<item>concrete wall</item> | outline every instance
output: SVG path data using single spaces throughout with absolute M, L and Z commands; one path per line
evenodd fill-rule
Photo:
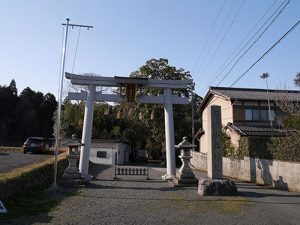
M 191 151 L 191 156 L 194 158 L 191 158 L 191 165 L 198 169 L 202 171 L 207 171 L 207 153 L 203 153 L 194 151 Z
M 284 189 L 294 191 L 300 191 L 300 163 L 296 162 L 290 162 L 271 160 L 248 158 L 250 157 L 245 157 L 244 160 L 232 159 L 223 157 L 223 175 L 227 177 L 235 178 L 241 180 L 251 182 L 255 182 L 259 184 L 268 185 L 274 186 L 279 189 Z M 207 165 L 206 161 L 207 161 L 205 154 L 200 154 L 202 153 L 192 151 L 191 154 L 192 158 L 191 163 L 195 168 L 202 170 L 206 170 L 205 164 Z

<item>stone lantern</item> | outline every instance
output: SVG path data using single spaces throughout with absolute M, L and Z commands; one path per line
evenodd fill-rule
M 83 183 L 82 182 L 81 177 L 81 175 L 77 166 L 77 162 L 79 158 L 79 147 L 85 145 L 78 141 L 78 140 L 75 134 L 73 134 L 72 137 L 72 139 L 67 141 L 62 144 L 62 146 L 67 146 L 68 148 L 68 153 L 67 157 L 69 164 L 63 174 L 61 183 L 64 184 L 74 184 L 74 185 Z
M 174 147 L 180 149 L 181 154 L 180 154 L 179 158 L 180 158 L 182 162 L 182 166 L 181 167 L 176 174 L 176 176 L 173 180 L 172 183 L 176 186 L 197 186 L 198 184 L 198 179 L 196 179 L 194 174 L 191 168 L 190 167 L 190 160 L 192 157 L 190 154 L 190 150 L 195 147 L 197 145 L 193 145 L 187 141 L 187 137 L 183 137 L 183 141 Z

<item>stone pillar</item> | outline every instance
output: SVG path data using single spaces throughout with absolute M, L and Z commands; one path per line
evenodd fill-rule
M 82 177 L 88 180 L 91 178 L 88 174 L 89 166 L 90 145 L 91 139 L 92 129 L 93 119 L 94 103 L 95 87 L 94 85 L 90 85 L 89 87 L 85 108 L 84 120 L 82 138 L 82 143 L 85 145 L 81 147 L 80 157 L 79 168 Z
M 209 139 L 208 144 L 207 165 L 208 177 L 212 179 L 219 179 L 223 177 L 222 170 L 222 159 L 221 138 L 221 132 L 222 127 L 221 120 L 221 107 L 216 105 L 213 105 L 208 108 L 208 127 L 207 134 Z
M 232 180 L 223 178 L 222 169 L 222 154 L 221 137 L 222 133 L 221 114 L 221 107 L 219 106 L 213 105 L 208 108 L 208 126 L 207 130 L 208 140 L 207 169 L 208 173 L 208 178 L 203 178 L 199 180 L 198 189 L 198 194 L 202 196 L 214 196 L 233 195 L 237 195 L 237 189 L 235 184 Z
M 163 179 L 168 180 L 172 180 L 176 173 L 175 157 L 174 138 L 174 134 L 173 113 L 173 106 L 172 95 L 172 91 L 169 87 L 164 90 L 165 103 L 164 107 L 165 125 L 165 131 L 166 151 L 166 156 L 167 174 L 163 176 Z

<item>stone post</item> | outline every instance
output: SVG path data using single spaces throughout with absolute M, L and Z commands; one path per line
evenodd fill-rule
M 208 144 L 207 165 L 208 177 L 212 179 L 218 179 L 223 177 L 222 170 L 222 159 L 221 138 L 222 127 L 221 120 L 221 107 L 216 105 L 212 105 L 208 110 L 208 129 L 207 134 L 209 138 Z
M 221 137 L 222 133 L 221 114 L 221 107 L 219 106 L 213 105 L 208 108 L 208 126 L 207 133 L 209 141 L 208 142 L 207 168 L 208 174 L 208 178 L 199 179 L 198 190 L 198 194 L 202 196 L 208 196 L 231 195 L 237 195 L 237 189 L 235 184 L 232 180 L 223 178 L 222 171 L 222 154 Z

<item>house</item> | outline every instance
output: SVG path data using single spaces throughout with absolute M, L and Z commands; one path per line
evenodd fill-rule
M 198 113 L 202 114 L 202 128 L 197 132 L 195 136 L 200 142 L 200 153 L 207 153 L 207 147 L 208 138 L 205 132 L 208 129 L 207 112 L 208 107 L 212 105 L 217 105 L 221 106 L 221 116 L 222 124 L 228 134 L 230 135 L 232 144 L 236 147 L 238 147 L 240 138 L 244 136 L 261 137 L 283 136 L 287 134 L 282 128 L 282 120 L 285 113 L 282 109 L 288 105 L 299 106 L 300 96 L 300 91 L 288 90 L 269 90 L 263 89 L 241 88 L 211 87 L 197 110 Z
M 119 142 L 119 140 L 92 140 L 90 146 L 90 155 L 89 160 L 94 163 L 98 164 L 111 165 L 123 165 L 129 162 L 129 145 Z

